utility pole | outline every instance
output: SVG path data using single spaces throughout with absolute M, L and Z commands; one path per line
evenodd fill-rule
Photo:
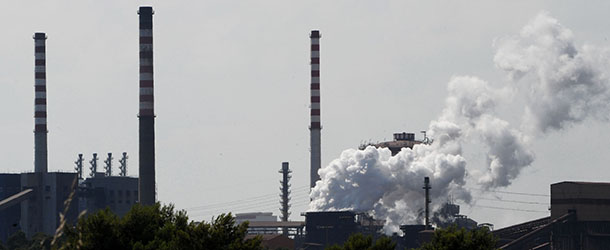
M 429 204 L 431 203 L 429 195 L 429 190 L 431 189 L 429 177 L 425 177 L 424 180 L 424 185 L 423 189 L 425 190 L 425 226 L 426 230 L 430 229 L 429 214 Z

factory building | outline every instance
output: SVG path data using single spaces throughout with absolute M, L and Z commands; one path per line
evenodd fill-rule
M 28 238 L 39 232 L 53 235 L 60 223 L 60 213 L 65 214 L 66 223 L 74 223 L 81 211 L 93 212 L 108 207 L 119 216 L 126 214 L 134 203 L 138 203 L 142 194 L 138 189 L 142 188 L 146 190 L 144 195 L 145 205 L 155 204 L 154 149 L 154 121 L 152 79 L 152 7 L 141 7 L 138 13 L 140 17 L 140 122 L 140 174 L 145 179 L 139 184 L 139 178 L 126 177 L 126 153 L 121 163 L 121 176 L 111 176 L 111 155 L 110 153 L 105 173 L 98 173 L 96 166 L 93 166 L 91 178 L 82 180 L 82 154 L 79 158 L 76 173 L 48 172 L 47 127 L 46 42 L 47 37 L 45 33 L 38 32 L 34 34 L 34 89 L 35 93 L 34 106 L 34 172 L 17 174 L 0 174 L 0 240 L 4 240 L 18 230 L 23 230 Z
M 353 233 L 361 233 L 365 235 L 370 235 L 376 238 L 382 235 L 382 229 L 385 221 L 376 220 L 367 214 L 353 211 L 329 211 L 327 212 L 308 212 L 304 214 L 306 218 L 305 226 L 306 230 L 305 241 L 302 248 L 311 249 L 323 249 L 336 244 L 343 244 Z
M 497 230 L 492 232 L 499 238 L 498 246 L 505 250 L 520 249 L 554 249 L 558 250 L 571 249 L 606 249 L 610 244 L 610 183 L 580 182 L 565 181 L 551 185 L 551 216 L 523 223 Z
M 113 213 L 120 217 L 124 216 L 130 210 L 132 205 L 138 203 L 138 178 L 134 177 L 118 176 L 109 176 L 97 175 L 97 176 L 84 180 L 79 189 L 79 210 L 83 211 L 85 209 L 89 212 L 94 212 L 108 207 Z
M 413 148 L 413 146 L 418 144 L 425 143 L 426 138 L 422 141 L 415 140 L 415 133 L 410 133 L 403 132 L 401 133 L 393 133 L 393 141 L 389 141 L 376 143 L 370 143 L 359 145 L 359 149 L 363 150 L 368 146 L 373 146 L 379 148 L 387 148 L 391 151 L 393 156 L 397 154 L 404 148 Z
M 73 185 L 76 179 L 76 173 L 63 173 L 59 172 L 39 173 L 25 173 L 21 174 L 21 182 L 22 190 L 34 190 L 30 194 L 27 199 L 21 202 L 21 221 L 20 219 L 21 230 L 25 232 L 28 238 L 38 232 L 43 232 L 49 235 L 53 235 L 60 222 L 60 218 L 59 214 L 64 212 L 65 206 L 64 202 L 70 197 L 74 187 Z M 70 203 L 69 208 L 65 217 L 68 223 L 74 223 L 78 215 L 78 203 L 75 201 Z
M 10 210 L 20 207 L 20 214 L 12 220 L 19 217 L 19 227 L 29 237 L 38 232 L 43 232 L 50 235 L 54 233 L 60 222 L 60 213 L 65 209 L 64 201 L 73 194 L 76 180 L 76 173 L 48 172 L 47 143 L 47 127 L 46 62 L 46 41 L 47 37 L 45 33 L 38 32 L 34 34 L 34 89 L 35 93 L 34 106 L 34 173 L 23 173 L 19 175 L 19 192 L 7 200 L 6 208 Z M 70 203 L 68 213 L 64 216 L 68 222 L 74 222 L 78 214 L 78 208 L 77 203 Z
M 21 214 L 20 206 L 14 206 L 2 205 L 4 200 L 8 198 L 21 192 L 20 175 L 18 174 L 0 174 L 0 241 L 6 242 L 7 238 L 14 233 L 20 229 L 19 222 Z

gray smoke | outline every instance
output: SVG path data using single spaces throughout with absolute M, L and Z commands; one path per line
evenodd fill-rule
M 493 60 L 499 69 L 505 70 L 513 81 L 503 88 L 495 88 L 479 78 L 470 76 L 456 76 L 449 80 L 444 108 L 436 120 L 430 122 L 428 133 L 433 140 L 431 144 L 418 144 L 411 149 L 405 148 L 393 157 L 388 149 L 369 146 L 363 150 L 347 149 L 327 166 L 319 170 L 321 178 L 311 192 L 310 211 L 341 210 L 369 211 L 377 219 L 386 220 L 385 232 L 396 232 L 399 224 L 417 223 L 418 213 L 424 206 L 422 184 L 424 176 L 429 176 L 432 184 L 431 196 L 433 200 L 444 200 L 448 197 L 468 204 L 471 200 L 471 195 L 465 187 L 468 180 L 486 190 L 509 186 L 534 159 L 534 153 L 529 148 L 530 137 L 538 131 L 558 130 L 589 118 L 607 119 L 607 111 L 609 98 L 607 77 L 603 69 L 609 65 L 605 51 L 588 46 L 578 50 L 574 44 L 571 31 L 563 27 L 544 11 L 523 28 L 519 36 L 497 39 L 494 44 L 497 52 Z M 519 103 L 514 101 L 512 93 L 527 93 L 524 110 L 525 114 L 521 125 L 528 133 L 520 131 L 498 115 L 495 109 L 501 105 L 510 105 L 511 109 Z M 467 160 L 463 155 L 464 146 L 475 144 L 486 153 L 486 167 L 467 168 Z M 435 203 L 434 210 L 441 206 Z
M 532 133 L 559 130 L 568 126 L 581 122 L 587 118 L 608 119 L 608 108 L 609 99 L 608 76 L 605 72 L 609 65 L 607 49 L 601 49 L 594 46 L 583 46 L 579 48 L 575 45 L 572 31 L 564 27 L 546 12 L 542 12 L 523 28 L 518 36 L 499 39 L 495 42 L 496 50 L 494 61 L 497 67 L 507 72 L 515 82 L 513 86 L 520 89 L 527 94 L 527 103 L 525 109 L 524 128 Z

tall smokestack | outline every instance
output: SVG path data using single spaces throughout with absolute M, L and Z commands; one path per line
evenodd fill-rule
M 138 12 L 139 16 L 139 31 L 140 35 L 139 40 L 140 53 L 139 57 L 140 61 L 140 88 L 139 131 L 139 200 L 142 205 L 152 205 L 156 203 L 155 186 L 155 150 L 154 111 L 153 48 L 153 23 L 152 19 L 153 11 L 152 7 L 140 7 Z
M 35 156 L 34 158 L 35 172 L 40 173 L 46 173 L 48 170 L 47 145 L 47 135 L 48 131 L 47 129 L 46 84 L 46 49 L 45 42 L 47 37 L 45 33 L 35 33 L 33 37 L 35 42 L 35 105 L 34 120 L 35 126 L 34 130 L 35 138 Z
M 320 70 L 319 66 L 320 60 L 319 46 L 320 34 L 318 30 L 312 30 L 310 35 L 311 43 L 311 106 L 310 117 L 311 121 L 310 128 L 310 146 L 311 150 L 310 159 L 311 166 L 310 167 L 310 186 L 312 189 L 320 178 L 318 171 L 321 167 L 321 130 L 320 107 Z

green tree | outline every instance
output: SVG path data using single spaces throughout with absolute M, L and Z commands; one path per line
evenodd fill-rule
M 63 238 L 58 247 L 60 249 L 143 249 L 202 249 L 255 250 L 262 249 L 260 238 L 245 240 L 247 229 L 247 223 L 236 225 L 234 217 L 230 214 L 222 214 L 209 223 L 204 222 L 200 223 L 189 222 L 185 211 L 174 211 L 173 205 L 165 206 L 156 205 L 150 206 L 134 205 L 130 211 L 123 217 L 119 218 L 108 209 L 81 218 L 74 227 L 66 227 Z
M 491 234 L 487 228 L 481 228 L 474 230 L 467 230 L 463 228 L 459 229 L 455 225 L 444 229 L 436 230 L 431 242 L 426 243 L 419 248 L 419 250 L 496 250 L 496 238 Z
M 396 243 L 392 241 L 389 237 L 383 236 L 373 243 L 373 240 L 371 236 L 365 236 L 361 233 L 357 233 L 350 236 L 346 242 L 341 246 L 335 245 L 326 249 L 329 250 L 394 250 L 396 246 Z
M 38 233 L 34 235 L 31 239 L 28 239 L 23 231 L 17 231 L 7 239 L 6 245 L 2 245 L 0 242 L 0 250 L 6 250 L 4 249 L 13 250 L 37 250 L 50 249 L 50 244 L 52 237 L 49 236 L 43 233 Z

